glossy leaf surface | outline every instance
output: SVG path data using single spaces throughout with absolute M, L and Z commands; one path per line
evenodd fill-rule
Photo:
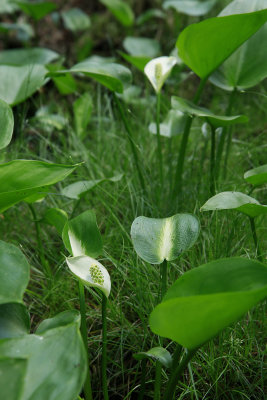
M 260 215 L 267 214 L 267 205 L 262 205 L 255 199 L 247 195 L 240 192 L 222 192 L 212 197 L 201 207 L 201 211 L 220 210 L 233 209 L 241 212 L 250 217 L 255 217 Z
M 196 268 L 183 274 L 169 289 L 161 304 L 156 307 L 150 316 L 150 326 L 153 332 L 159 335 L 175 341 L 189 349 L 197 348 L 215 336 L 223 329 L 242 317 L 250 308 L 254 306 L 267 295 L 267 268 L 264 264 L 243 258 L 218 259 Z
M 196 24 L 188 25 L 179 36 L 177 42 L 177 46 L 180 58 L 201 78 L 205 79 L 213 72 L 239 47 L 248 39 L 261 28 L 267 20 L 267 10 L 254 12 L 207 19 Z
M 145 352 L 140 352 L 133 355 L 136 360 L 142 360 L 146 358 L 150 359 L 154 361 L 159 361 L 164 367 L 169 368 L 171 367 L 172 363 L 172 359 L 171 355 L 167 349 L 160 347 L 155 347 Z
M 257 186 L 259 185 L 266 184 L 267 182 L 267 164 L 255 168 L 248 171 L 244 174 L 244 179 L 248 182 L 252 184 Z
M 222 116 L 216 115 L 206 108 L 200 107 L 189 101 L 179 97 L 173 96 L 172 99 L 172 108 L 176 109 L 184 113 L 202 118 L 203 118 L 216 128 L 238 123 L 244 123 L 248 122 L 248 118 L 244 115 L 230 116 Z
M 11 65 L 18 66 L 30 64 L 39 64 L 44 65 L 49 63 L 53 61 L 59 57 L 59 54 L 49 49 L 44 48 L 32 47 L 34 48 L 22 49 L 17 49 L 5 50 L 0 52 L 0 64 L 7 65 Z
M 54 164 L 40 161 L 30 160 L 15 160 L 4 164 L 0 164 L 0 212 L 5 211 L 13 205 L 27 198 L 32 195 L 46 193 L 46 187 L 54 184 L 66 178 L 71 173 L 72 173 L 78 165 L 66 165 Z
M 194 215 L 188 214 L 177 214 L 171 217 L 159 219 L 144 217 L 142 216 L 135 219 L 131 228 L 131 235 L 135 251 L 144 260 L 153 264 L 161 264 L 164 260 L 171 261 L 175 260 L 179 255 L 191 247 L 197 240 L 199 233 L 199 221 Z

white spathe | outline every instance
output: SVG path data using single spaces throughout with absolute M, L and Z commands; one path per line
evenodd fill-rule
M 171 57 L 165 56 L 164 56 L 153 59 L 147 63 L 144 69 L 144 71 L 146 75 L 150 81 L 156 92 L 157 93 L 159 93 L 164 83 L 170 74 L 172 69 L 177 62 L 177 58 L 170 56 Z
M 104 266 L 98 261 L 88 256 L 82 255 L 83 256 L 71 257 L 66 258 L 67 264 L 72 273 L 82 281 L 85 286 L 91 287 L 95 287 L 101 290 L 107 298 L 109 296 L 111 288 L 111 283 L 110 276 L 108 272 Z

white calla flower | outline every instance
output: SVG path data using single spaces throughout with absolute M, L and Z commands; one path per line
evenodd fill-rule
M 159 93 L 164 83 L 170 74 L 172 69 L 177 62 L 177 58 L 170 56 L 171 57 L 165 56 L 164 56 L 153 59 L 147 63 L 144 69 L 144 71 L 146 75 L 150 81 L 156 92 L 157 93 Z
M 101 263 L 94 259 L 88 256 L 82 255 L 83 256 L 71 257 L 66 258 L 67 264 L 72 273 L 82 281 L 85 286 L 91 287 L 95 287 L 101 290 L 107 298 L 109 296 L 111 288 L 111 283 L 110 276 L 107 270 Z

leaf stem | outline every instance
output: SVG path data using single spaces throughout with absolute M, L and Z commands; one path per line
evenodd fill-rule
M 174 199 L 178 193 L 178 191 L 182 192 L 182 178 L 184 167 L 185 156 L 191 127 L 193 119 L 191 116 L 188 116 L 186 122 L 184 131 L 181 143 L 179 152 L 177 165 L 176 169 L 174 189 L 173 190 L 173 201 Z M 199 102 L 200 97 L 202 93 L 207 80 L 207 78 L 205 78 L 201 80 L 193 100 L 193 103 L 196 104 Z
M 88 345 L 87 336 L 86 315 L 86 311 L 85 298 L 84 287 L 81 281 L 79 280 L 78 284 L 79 294 L 80 309 L 81 319 L 81 325 L 80 329 L 85 348 L 87 359 L 87 372 L 86 379 L 84 384 L 84 388 L 85 400 L 91 400 L 93 399 L 92 395 L 91 382 L 91 378 L 89 366 L 89 356 Z
M 211 143 L 210 162 L 210 194 L 212 197 L 215 193 L 215 154 L 216 140 L 216 136 L 215 138 L 216 133 L 215 129 L 211 124 Z
M 159 169 L 159 173 L 161 188 L 161 192 L 162 194 L 163 186 L 163 169 L 162 152 L 162 148 L 160 132 L 160 104 L 161 96 L 159 91 L 157 94 L 156 119 L 157 137 L 157 145 L 158 159 Z
M 108 400 L 109 398 L 108 394 L 107 377 L 107 297 L 102 292 L 102 361 L 101 365 L 102 369 L 102 386 L 103 396 L 104 400 Z
M 255 246 L 256 258 L 258 258 L 262 263 L 263 261 L 263 257 L 261 253 L 260 247 L 259 246 L 258 237 L 256 231 L 255 222 L 255 218 L 251 217 L 249 217 L 251 229 L 252 234 Z
M 138 396 L 138 400 L 143 400 L 145 393 L 146 375 L 146 359 L 142 359 L 144 360 L 141 360 L 141 379 L 140 390 Z
M 113 97 L 114 99 L 122 119 L 125 128 L 132 152 L 134 160 L 135 165 L 138 173 L 140 184 L 144 194 L 146 194 L 146 192 L 145 181 L 140 167 L 139 158 L 137 153 L 135 144 L 133 140 L 133 136 L 132 131 L 125 112 L 123 107 L 118 97 L 114 91 L 113 93 Z
M 173 370 L 168 382 L 166 390 L 164 395 L 163 400 L 171 400 L 173 399 L 177 383 L 180 379 L 184 370 L 189 362 L 195 354 L 197 350 L 196 348 L 195 350 L 191 350 L 187 352 L 187 353 L 183 358 L 180 364 L 177 365 Z

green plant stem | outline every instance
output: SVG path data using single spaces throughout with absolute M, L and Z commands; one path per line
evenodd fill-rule
M 212 197 L 215 193 L 215 156 L 216 140 L 216 136 L 215 138 L 216 133 L 215 129 L 211 124 L 211 144 L 210 163 L 210 194 Z
M 81 281 L 78 282 L 79 296 L 80 307 L 81 321 L 81 325 L 80 329 L 85 348 L 86 353 L 87 357 L 87 372 L 86 379 L 84 384 L 84 388 L 85 400 L 91 400 L 93 399 L 92 395 L 91 382 L 91 378 L 89 366 L 89 355 L 87 337 L 86 315 L 85 295 L 84 291 L 84 287 Z
M 185 156 L 191 127 L 193 119 L 190 115 L 189 117 L 188 115 L 182 139 L 178 156 L 178 160 L 176 170 L 174 186 L 173 193 L 173 201 L 179 191 L 182 192 L 182 178 L 184 167 Z M 203 91 L 207 78 L 205 78 L 201 80 L 193 100 L 193 104 L 197 104 Z
M 220 174 L 220 169 L 221 161 L 225 143 L 225 140 L 228 132 L 228 128 L 224 127 L 221 134 L 218 145 L 216 157 L 215 175 L 215 179 L 218 179 Z M 226 112 L 226 116 L 231 115 L 236 96 L 237 91 L 234 89 L 231 93 L 229 100 L 228 106 Z
M 263 257 L 260 250 L 258 239 L 256 231 L 255 223 L 255 219 L 253 217 L 249 217 L 251 229 L 252 234 L 255 246 L 256 258 L 263 262 Z
M 161 188 L 161 192 L 162 194 L 163 186 L 163 168 L 162 153 L 162 149 L 160 131 L 160 103 L 161 97 L 160 93 L 161 92 L 157 93 L 157 99 L 156 114 L 156 118 L 157 138 L 157 147 L 158 157 L 159 173 Z
M 143 359 L 141 362 L 141 381 L 140 388 L 138 396 L 138 400 L 143 400 L 145 393 L 146 374 L 146 359 Z
M 52 271 L 49 264 L 46 259 L 45 257 L 45 253 L 43 245 L 41 238 L 41 232 L 39 223 L 33 204 L 29 203 L 28 204 L 29 208 L 31 212 L 35 226 L 37 243 L 38 247 L 39 254 L 42 266 L 43 266 L 44 271 L 48 277 L 52 277 Z
M 162 366 L 161 364 L 158 360 L 156 363 L 155 379 L 154 390 L 154 400 L 158 400 L 160 399 L 161 381 L 161 376 Z M 168 264 L 167 260 L 165 260 L 161 263 L 160 267 L 161 277 L 161 288 L 160 297 L 159 301 L 161 301 L 165 294 L 167 289 L 167 268 Z M 163 338 L 159 337 L 160 346 L 163 346 Z
M 195 354 L 197 350 L 198 349 L 194 350 L 190 350 L 183 358 L 180 364 L 177 365 L 175 369 L 173 369 L 172 373 L 169 379 L 166 390 L 164 395 L 163 400 L 171 400 L 173 399 L 177 383 L 180 379 L 184 370 L 189 362 Z
M 175 351 L 173 355 L 172 367 L 172 371 L 175 370 L 176 367 L 179 363 L 183 347 L 179 344 L 177 344 Z
M 107 298 L 103 293 L 102 296 L 102 361 L 101 365 L 102 369 L 102 386 L 103 396 L 104 400 L 108 400 L 109 398 L 108 394 L 107 377 Z
M 140 166 L 139 159 L 134 141 L 133 140 L 133 136 L 131 128 L 122 105 L 117 95 L 113 91 L 113 97 L 114 99 L 122 119 L 125 128 L 132 152 L 134 160 L 135 165 L 138 173 L 140 184 L 144 194 L 146 194 L 145 180 L 144 179 Z

